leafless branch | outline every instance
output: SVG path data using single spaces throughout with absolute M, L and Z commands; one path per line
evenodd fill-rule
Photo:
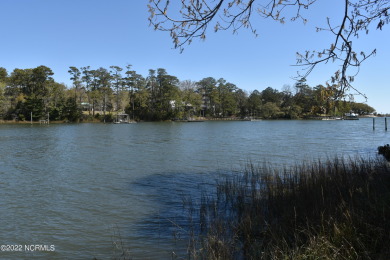
M 233 34 L 243 27 L 248 29 L 257 36 L 256 30 L 252 23 L 252 16 L 255 11 L 263 18 L 269 18 L 285 24 L 286 20 L 294 21 L 300 20 L 306 23 L 302 11 L 310 8 L 317 0 L 180 0 L 181 4 L 180 10 L 171 10 L 178 6 L 171 6 L 170 0 L 149 0 L 150 24 L 157 30 L 169 32 L 175 47 L 183 51 L 184 45 L 189 44 L 196 38 L 205 39 L 208 26 L 214 26 L 214 31 L 233 29 Z M 370 57 L 376 54 L 375 49 L 368 54 L 357 51 L 353 48 L 353 41 L 357 40 L 361 32 L 368 33 L 374 22 L 376 29 L 382 29 L 384 25 L 389 24 L 389 16 L 390 0 L 343 0 L 344 12 L 341 21 L 334 25 L 327 18 L 327 28 L 317 28 L 317 31 L 329 31 L 334 37 L 329 47 L 320 51 L 307 51 L 303 53 L 297 53 L 297 66 L 302 66 L 306 69 L 303 75 L 298 74 L 300 78 L 306 78 L 318 64 L 332 62 L 341 66 L 330 79 L 332 83 L 338 85 L 341 98 L 348 89 L 352 89 L 365 96 L 356 89 L 351 84 L 359 71 L 361 64 Z M 294 12 L 292 17 L 288 17 L 284 14 L 291 8 Z

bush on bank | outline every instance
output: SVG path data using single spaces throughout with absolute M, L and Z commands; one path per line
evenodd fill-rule
M 386 159 L 386 160 L 390 161 L 390 145 L 388 144 L 387 144 L 383 146 L 379 146 L 378 149 L 378 154 L 379 154 L 383 155 Z

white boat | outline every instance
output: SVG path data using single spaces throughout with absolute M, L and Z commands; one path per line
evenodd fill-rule
M 359 120 L 358 114 L 352 113 L 346 113 L 344 117 L 344 120 Z

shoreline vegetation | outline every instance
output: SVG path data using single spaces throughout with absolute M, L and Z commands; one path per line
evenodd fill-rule
M 188 259 L 390 259 L 390 163 L 379 157 L 375 159 L 350 158 L 346 159 L 340 158 L 297 165 L 288 169 L 278 169 L 267 166 L 257 167 L 250 165 L 240 174 L 228 177 L 216 184 L 216 196 L 203 196 L 197 211 L 198 222 L 191 227 L 188 249 Z
M 48 120 L 50 121 L 45 120 L 33 121 L 13 119 L 14 120 L 6 120 L 0 119 L 0 124 L 45 124 L 49 123 L 52 124 L 75 123 L 111 123 L 115 121 L 115 114 L 110 114 L 106 117 L 107 121 L 105 122 L 99 117 L 93 118 L 89 117 L 81 118 L 77 121 L 61 120 Z M 208 117 L 193 117 L 191 118 L 176 119 L 164 120 L 140 120 L 135 122 L 161 122 L 165 121 L 170 122 L 183 122 L 194 121 L 198 122 L 207 121 L 249 121 L 272 120 L 292 120 L 284 118 L 266 119 L 257 117 L 256 118 L 250 117 L 243 118 L 235 117 L 214 117 L 216 118 Z M 331 117 L 325 115 L 320 116 L 315 116 L 304 118 L 294 119 L 297 120 L 325 120 Z M 376 114 L 378 115 L 367 115 L 359 116 L 359 118 L 376 118 L 387 117 L 390 115 L 382 115 Z

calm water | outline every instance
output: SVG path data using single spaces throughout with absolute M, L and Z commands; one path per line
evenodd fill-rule
M 257 163 L 270 162 L 276 165 L 290 165 L 303 160 L 331 157 L 335 155 L 375 155 L 377 146 L 389 143 L 389 134 L 384 131 L 384 119 L 376 119 L 376 130 L 372 131 L 372 119 L 362 119 L 357 121 L 260 121 L 254 122 L 144 123 L 125 125 L 106 124 L 44 125 L 0 125 L 0 241 L 2 245 L 54 245 L 55 251 L 15 252 L 0 252 L 0 259 L 93 259 L 111 259 L 114 254 L 114 243 L 122 241 L 135 259 L 170 259 L 172 250 L 177 250 L 171 238 L 175 230 L 172 223 L 183 226 L 186 213 L 182 207 L 182 200 L 185 195 L 199 196 L 199 189 L 205 189 L 222 173 L 240 170 L 250 161 Z

